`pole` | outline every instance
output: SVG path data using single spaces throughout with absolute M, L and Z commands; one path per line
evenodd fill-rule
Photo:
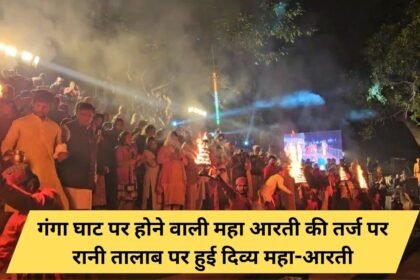
M 219 100 L 218 93 L 217 80 L 217 76 L 215 63 L 214 50 L 213 46 L 211 47 L 212 55 L 213 71 L 212 76 L 213 86 L 214 98 L 215 116 L 216 125 L 219 127 L 220 125 L 220 117 Z

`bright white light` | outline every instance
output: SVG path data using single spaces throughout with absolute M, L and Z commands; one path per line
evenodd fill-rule
M 33 66 L 37 66 L 39 64 L 40 58 L 39 56 L 35 56 L 35 57 L 32 63 Z
M 246 140 L 242 143 L 246 146 L 250 145 L 249 144 L 249 141 L 247 140 Z
M 21 54 L 21 59 L 26 62 L 31 62 L 33 58 L 33 56 L 30 52 L 26 51 L 22 51 Z
M 5 54 L 8 56 L 15 57 L 17 54 L 17 49 L 15 47 L 11 46 L 6 46 L 5 49 Z
M 177 121 L 172 121 L 172 123 L 171 123 L 173 127 L 176 127 L 178 125 Z
M 205 117 L 207 116 L 207 112 L 203 110 L 193 107 L 189 107 L 188 110 L 189 113 L 192 113 Z

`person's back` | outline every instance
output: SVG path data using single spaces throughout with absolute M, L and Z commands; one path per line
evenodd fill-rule
M 281 167 L 279 172 L 268 178 L 263 186 L 259 189 L 259 196 L 266 208 L 267 209 L 275 209 L 276 205 L 273 196 L 275 194 L 275 190 L 278 189 L 284 192 L 289 195 L 293 195 L 293 203 L 294 201 L 294 192 L 292 192 L 287 184 L 289 184 L 289 178 L 286 182 L 286 174 L 285 167 Z M 284 201 L 283 194 L 280 196 L 282 201 Z M 296 208 L 288 209 L 289 210 L 293 210 Z M 282 204 L 285 206 L 287 205 Z
M 251 166 L 251 174 L 254 176 L 263 176 L 264 169 L 265 165 L 264 159 L 258 154 L 253 154 L 250 156 Z
M 63 209 L 59 194 L 51 188 L 45 187 L 39 191 L 39 181 L 36 175 L 34 175 L 27 164 L 15 164 L 2 172 L 0 179 L 0 197 L 9 205 L 17 210 L 10 216 L 0 237 L 0 272 L 4 272 L 7 268 L 12 256 L 26 220 L 28 214 L 30 210 L 59 210 Z
M 144 151 L 146 146 L 147 136 L 143 134 L 139 133 L 138 133 L 133 136 L 134 143 L 136 144 L 138 152 L 141 153 L 145 152 Z
M 52 189 L 46 188 L 34 194 L 29 198 L 25 198 L 32 201 L 29 203 L 34 207 L 31 209 L 25 207 L 19 208 L 17 212 L 13 212 L 8 220 L 0 237 L 0 271 L 6 268 L 12 256 L 27 218 L 29 210 L 61 210 L 62 208 L 59 202 L 59 195 Z M 8 204 L 12 205 L 16 209 L 18 204 L 8 201 Z M 15 199 L 22 199 L 18 195 Z M 2 192 L 0 190 L 0 194 L 4 197 Z
M 106 163 L 108 167 L 115 167 L 115 152 L 114 154 L 115 149 L 118 144 L 118 137 L 119 133 L 117 131 L 113 130 L 105 130 L 103 134 L 104 139 L 103 148 L 102 152 L 104 153 L 104 158 Z
M 118 138 L 119 134 L 123 131 L 124 125 L 124 121 L 121 119 L 114 119 L 111 130 L 104 130 L 103 135 L 103 140 L 100 147 L 101 158 L 100 160 L 105 172 L 106 193 L 107 207 L 110 209 L 116 209 L 117 193 L 116 163 L 115 152 L 115 148 L 118 144 Z

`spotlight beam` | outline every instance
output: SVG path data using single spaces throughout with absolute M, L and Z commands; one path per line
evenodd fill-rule
M 54 63 L 41 61 L 40 64 L 58 73 L 60 73 L 73 78 L 104 89 L 111 89 L 115 92 L 121 95 L 131 97 L 136 97 L 140 99 L 140 102 L 147 104 L 150 104 L 151 100 L 140 94 L 140 91 L 128 88 L 120 85 L 116 85 L 84 74 L 74 70 Z M 155 107 L 165 107 L 158 104 L 156 104 L 153 99 L 151 104 Z M 173 107 L 177 106 L 173 103 Z
M 257 103 L 260 96 L 260 92 L 258 92 L 256 96 L 257 100 L 255 103 L 254 101 L 254 105 L 252 109 L 252 113 L 250 119 L 246 136 L 245 141 L 249 143 L 250 138 L 251 134 L 251 131 L 254 125 L 255 114 L 257 109 L 256 103 L 257 105 Z

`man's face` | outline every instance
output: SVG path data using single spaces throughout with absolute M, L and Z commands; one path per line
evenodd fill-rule
M 254 152 L 257 156 L 258 155 L 261 153 L 261 148 L 260 147 L 256 147 L 255 149 L 254 147 Z
M 271 165 L 275 165 L 276 163 L 276 159 L 271 158 L 269 161 L 270 166 Z
M 97 118 L 95 121 L 95 125 L 98 127 L 102 127 L 102 125 L 104 121 L 102 118 Z
M 156 129 L 151 129 L 149 132 L 149 137 L 155 136 L 156 134 Z
M 50 109 L 50 104 L 46 102 L 35 102 L 33 105 L 33 113 L 38 116 L 38 117 L 43 118 L 47 117 L 48 114 Z
M 117 121 L 115 124 L 115 130 L 119 132 L 123 131 L 124 129 L 124 123 L 120 121 Z
M 235 187 L 236 187 L 237 192 L 240 192 L 238 193 L 243 194 L 247 192 L 247 190 L 248 186 L 247 186 L 246 182 L 245 182 L 239 181 L 241 182 L 237 182 Z
M 80 125 L 84 127 L 88 127 L 92 122 L 94 116 L 94 112 L 90 110 L 81 110 L 77 112 L 77 119 Z

